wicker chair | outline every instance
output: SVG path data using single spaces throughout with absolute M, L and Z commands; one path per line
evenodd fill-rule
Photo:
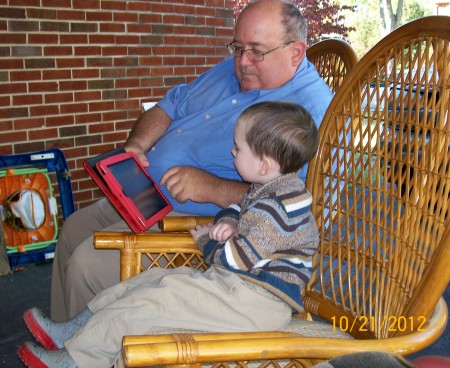
M 123 337 L 123 357 L 127 368 L 159 365 L 193 367 L 209 364 L 218 367 L 238 366 L 307 367 L 336 356 L 359 351 L 379 350 L 406 355 L 416 352 L 431 344 L 441 335 L 447 324 L 448 310 L 442 295 L 450 280 L 450 231 L 448 221 L 450 182 L 450 125 L 448 121 L 450 102 L 450 17 L 434 16 L 416 20 L 392 32 L 371 49 L 349 73 L 331 103 L 320 129 L 321 140 L 317 157 L 310 162 L 307 184 L 314 196 L 313 212 L 319 225 L 320 244 L 313 261 L 313 275 L 304 293 L 305 308 L 318 322 L 293 318 L 291 323 L 284 331 L 256 333 L 179 333 L 172 331 L 164 335 Z M 141 270 L 141 253 L 150 254 L 152 261 L 161 256 L 171 266 L 176 263 L 202 267 L 203 263 L 189 235 L 159 234 L 136 235 L 96 233 L 96 247 L 108 247 L 110 243 L 123 251 L 121 262 L 124 269 Z M 180 238 L 185 249 L 180 250 L 168 240 L 173 238 Z M 159 251 L 170 252 L 169 256 L 156 255 Z
M 329 86 L 333 93 L 337 91 L 347 73 L 354 67 L 358 59 L 356 54 L 349 43 L 339 39 L 326 39 L 309 46 L 306 52 L 307 59 L 314 64 L 319 74 Z

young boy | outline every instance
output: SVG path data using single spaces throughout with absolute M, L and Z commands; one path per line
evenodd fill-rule
M 312 158 L 317 149 L 318 137 L 316 125 L 307 111 L 298 105 L 285 102 L 263 102 L 245 109 L 234 126 L 235 146 L 232 151 L 236 168 L 244 181 L 251 182 L 252 186 L 239 205 L 233 205 L 217 214 L 214 225 L 199 226 L 191 232 L 209 267 L 204 273 L 185 267 L 170 269 L 150 269 L 137 276 L 101 292 L 80 315 L 67 322 L 57 323 L 48 319 L 36 308 L 29 309 L 24 316 L 28 328 L 45 349 L 30 342 L 24 343 L 19 349 L 18 354 L 28 367 L 111 367 L 120 352 L 123 335 L 138 335 L 162 332 L 168 328 L 191 329 L 209 332 L 279 330 L 289 323 L 292 313 L 302 311 L 302 291 L 310 276 L 311 257 L 318 245 L 318 232 L 309 207 L 313 199 L 296 173 Z

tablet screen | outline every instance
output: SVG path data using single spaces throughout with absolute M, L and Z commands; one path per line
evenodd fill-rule
M 131 200 L 142 215 L 147 219 L 148 219 L 163 209 L 168 205 L 159 193 L 151 179 L 144 173 L 134 159 L 129 159 L 108 165 L 108 168 L 122 187 L 123 194 Z

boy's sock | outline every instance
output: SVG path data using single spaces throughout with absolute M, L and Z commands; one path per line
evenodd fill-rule
M 24 313 L 24 320 L 28 328 L 35 338 L 40 343 L 48 350 L 55 350 L 60 349 L 64 346 L 64 342 L 73 336 L 73 335 L 80 327 L 84 326 L 92 314 L 88 308 L 85 309 L 79 314 L 71 320 L 64 322 L 54 322 L 48 318 L 37 308 L 31 308 Z
M 31 342 L 26 342 L 20 346 L 18 350 L 18 354 L 21 359 L 27 367 L 32 368 L 42 367 L 55 368 L 77 368 L 77 364 L 75 362 L 70 356 L 65 349 L 57 350 L 53 350 L 49 351 Z

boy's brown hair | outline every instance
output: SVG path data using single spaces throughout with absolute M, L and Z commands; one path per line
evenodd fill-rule
M 255 104 L 245 109 L 240 116 L 238 121 L 243 124 L 245 131 L 245 138 L 250 147 L 255 154 L 261 157 L 266 156 L 270 157 L 277 161 L 280 166 L 280 172 L 283 174 L 298 172 L 304 165 L 310 161 L 317 151 L 318 145 L 318 131 L 313 119 L 307 110 L 301 106 L 297 104 L 289 102 L 282 102 L 268 101 Z

